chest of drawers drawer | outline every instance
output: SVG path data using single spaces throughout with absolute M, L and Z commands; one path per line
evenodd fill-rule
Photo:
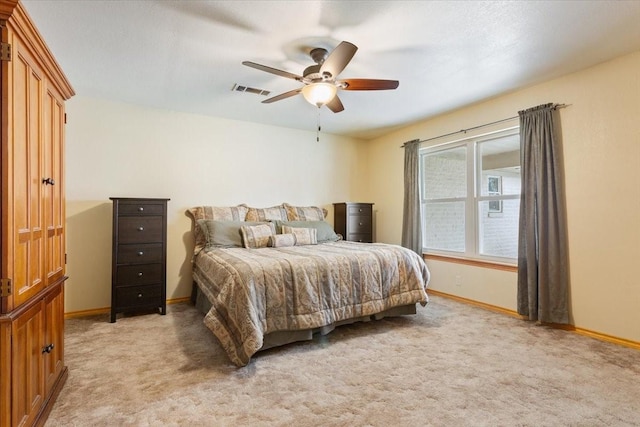
M 119 214 L 124 216 L 135 215 L 155 215 L 162 216 L 164 212 L 164 205 L 161 203 L 130 202 L 132 203 L 122 203 L 119 210 Z
M 116 294 L 117 308 L 129 311 L 140 308 L 153 307 L 157 306 L 157 301 L 162 295 L 162 287 L 159 285 L 142 285 L 138 286 L 117 287 L 115 290 Z
M 123 264 L 134 264 L 155 263 L 159 263 L 163 262 L 164 252 L 163 243 L 140 244 L 124 244 L 118 245 L 117 250 L 116 262 L 118 265 Z
M 163 216 L 124 216 L 119 219 L 117 234 L 118 233 L 118 243 L 141 243 L 162 242 L 163 238 Z
M 149 284 L 161 283 L 163 278 L 162 272 L 163 264 L 143 264 L 141 265 L 133 265 L 119 266 L 116 275 L 116 286 L 144 285 Z

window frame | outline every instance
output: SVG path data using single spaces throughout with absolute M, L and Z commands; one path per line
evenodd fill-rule
M 484 142 L 503 137 L 519 135 L 519 126 L 517 125 L 481 134 L 421 147 L 419 152 L 420 160 L 419 174 L 420 182 L 420 196 L 423 250 L 423 254 L 442 257 L 480 261 L 509 266 L 517 266 L 517 258 L 512 258 L 481 254 L 480 249 L 481 229 L 479 213 L 480 203 L 485 202 L 499 201 L 502 207 L 504 200 L 520 200 L 520 193 L 516 194 L 490 194 L 483 195 L 480 165 L 482 160 L 478 145 Z M 466 181 L 467 195 L 463 197 L 440 198 L 427 200 L 425 197 L 424 156 L 435 153 L 460 147 L 466 147 Z M 464 231 L 465 241 L 465 252 L 427 248 L 424 223 L 426 203 L 441 203 L 444 202 L 465 202 L 465 227 Z

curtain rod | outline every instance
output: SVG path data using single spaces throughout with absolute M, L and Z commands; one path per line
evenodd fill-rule
M 454 135 L 460 133 L 465 133 L 468 131 L 488 126 L 515 119 L 519 117 L 519 115 L 503 119 L 488 123 L 483 124 L 469 128 L 445 134 L 419 141 L 421 143 L 426 142 L 448 136 Z M 573 104 L 556 104 L 551 108 L 554 110 L 567 107 Z M 405 143 L 399 147 L 404 148 L 407 143 Z

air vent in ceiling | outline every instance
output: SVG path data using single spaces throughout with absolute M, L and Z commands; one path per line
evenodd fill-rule
M 237 83 L 233 85 L 232 90 L 233 91 L 245 92 L 250 93 L 266 96 L 270 95 L 270 91 L 255 88 L 242 85 L 238 85 Z

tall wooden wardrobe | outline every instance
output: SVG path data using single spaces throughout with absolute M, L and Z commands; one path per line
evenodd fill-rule
M 65 249 L 65 191 L 64 146 L 65 101 L 75 93 L 23 7 L 17 0 L 0 0 L 1 49 L 0 54 L 0 89 L 1 101 L 0 200 L 2 214 L 0 228 L 1 255 L 0 288 L 0 427 L 42 425 L 68 375 L 64 360 L 64 291 L 66 254 Z

